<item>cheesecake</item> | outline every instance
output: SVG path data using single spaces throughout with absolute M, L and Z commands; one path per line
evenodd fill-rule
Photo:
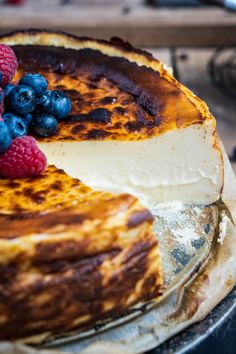
M 42 138 L 36 137 L 40 149 L 45 153 L 49 165 L 45 173 L 37 178 L 18 180 L 0 179 L 0 339 L 10 339 L 46 334 L 53 335 L 90 327 L 99 322 L 127 313 L 134 305 L 160 300 L 164 283 L 159 252 L 158 235 L 154 235 L 152 211 L 161 203 L 181 202 L 189 206 L 208 206 L 220 200 L 223 183 L 223 160 L 216 129 L 216 122 L 205 103 L 175 79 L 168 68 L 146 52 L 135 49 L 129 44 L 115 38 L 111 42 L 77 37 L 59 32 L 29 30 L 14 33 L 0 37 L 0 42 L 12 46 L 18 59 L 19 67 L 14 79 L 17 80 L 27 73 L 40 73 L 47 78 L 49 89 L 63 90 L 71 99 L 72 109 L 70 115 L 59 124 L 58 132 L 52 137 Z

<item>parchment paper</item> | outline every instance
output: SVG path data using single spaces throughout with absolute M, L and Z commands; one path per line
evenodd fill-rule
M 218 204 L 218 218 L 217 222 L 218 228 L 214 230 L 215 237 L 212 243 L 211 232 L 208 240 L 200 247 L 201 251 L 193 254 L 189 261 L 178 270 L 180 257 L 177 256 L 177 262 L 172 262 L 170 267 L 165 270 L 165 276 L 168 292 L 164 300 L 147 312 L 127 323 L 123 322 L 121 326 L 113 328 L 84 339 L 70 343 L 58 345 L 55 349 L 36 350 L 19 344 L 0 343 L 0 354 L 33 354 L 37 353 L 46 354 L 66 353 L 97 354 L 141 353 L 153 348 L 190 325 L 204 318 L 232 289 L 236 281 L 236 228 L 234 223 L 236 219 L 236 181 L 227 156 L 222 145 L 225 170 L 225 183 L 222 195 L 222 202 Z M 210 214 L 213 219 L 211 225 L 214 225 L 215 210 Z M 181 231 L 177 235 L 178 243 L 181 239 Z M 184 227 L 189 226 L 189 218 L 185 223 Z M 197 234 L 201 233 L 202 229 L 197 227 Z M 201 223 L 207 225 L 206 220 Z M 197 264 L 198 269 L 193 271 Z M 190 237 L 193 237 L 189 229 Z M 158 212 L 160 217 L 160 208 Z

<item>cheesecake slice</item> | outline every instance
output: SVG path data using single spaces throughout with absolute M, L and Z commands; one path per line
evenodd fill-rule
M 180 200 L 185 203 L 210 204 L 219 199 L 223 184 L 223 164 L 221 151 L 218 144 L 215 119 L 209 111 L 207 105 L 176 80 L 162 64 L 147 53 L 133 48 L 128 44 L 116 39 L 108 42 L 76 37 L 66 34 L 41 31 L 27 31 L 12 34 L 1 38 L 1 42 L 12 45 L 19 61 L 19 69 L 16 79 L 27 72 L 39 72 L 46 76 L 51 89 L 63 89 L 70 97 L 74 106 L 71 115 L 61 124 L 57 136 L 39 141 L 40 147 L 45 153 L 49 162 L 64 170 L 71 176 L 79 178 L 91 187 L 117 193 L 127 192 L 137 197 L 148 206 L 152 207 L 161 202 Z
M 152 227 L 153 219 L 151 213 L 139 203 L 137 199 L 127 194 L 116 196 L 109 193 L 94 191 L 78 180 L 72 178 L 53 166 L 49 166 L 44 174 L 37 178 L 8 180 L 0 179 L 1 204 L 0 211 L 0 340 L 13 339 L 44 334 L 48 336 L 80 328 L 87 328 L 102 320 L 120 315 L 128 310 L 134 304 L 147 302 L 152 299 L 157 299 L 162 293 L 162 278 L 157 238 L 153 233 Z

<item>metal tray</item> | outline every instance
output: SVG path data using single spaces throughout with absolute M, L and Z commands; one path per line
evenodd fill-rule
M 208 315 L 206 319 L 200 322 L 193 325 L 179 334 L 173 337 L 161 345 L 157 348 L 146 353 L 149 354 L 186 354 L 191 352 L 202 343 L 207 340 L 208 337 L 213 334 L 218 330 L 224 325 L 226 321 L 230 320 L 236 312 L 236 285 L 228 296 Z M 229 354 L 233 352 L 225 351 Z

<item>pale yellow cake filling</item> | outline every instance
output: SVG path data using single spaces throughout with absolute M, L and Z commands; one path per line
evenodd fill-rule
M 207 121 L 203 124 L 187 127 L 183 129 L 170 131 L 160 136 L 139 141 L 91 141 L 39 143 L 40 147 L 46 155 L 49 163 L 63 169 L 73 177 L 79 178 L 86 184 L 95 189 L 109 191 L 115 193 L 127 192 L 139 198 L 141 202 L 150 207 L 160 203 L 179 200 L 184 203 L 205 204 L 213 203 L 219 199 L 223 182 L 223 169 L 220 151 L 214 147 L 215 140 L 213 136 L 214 128 L 211 121 Z

